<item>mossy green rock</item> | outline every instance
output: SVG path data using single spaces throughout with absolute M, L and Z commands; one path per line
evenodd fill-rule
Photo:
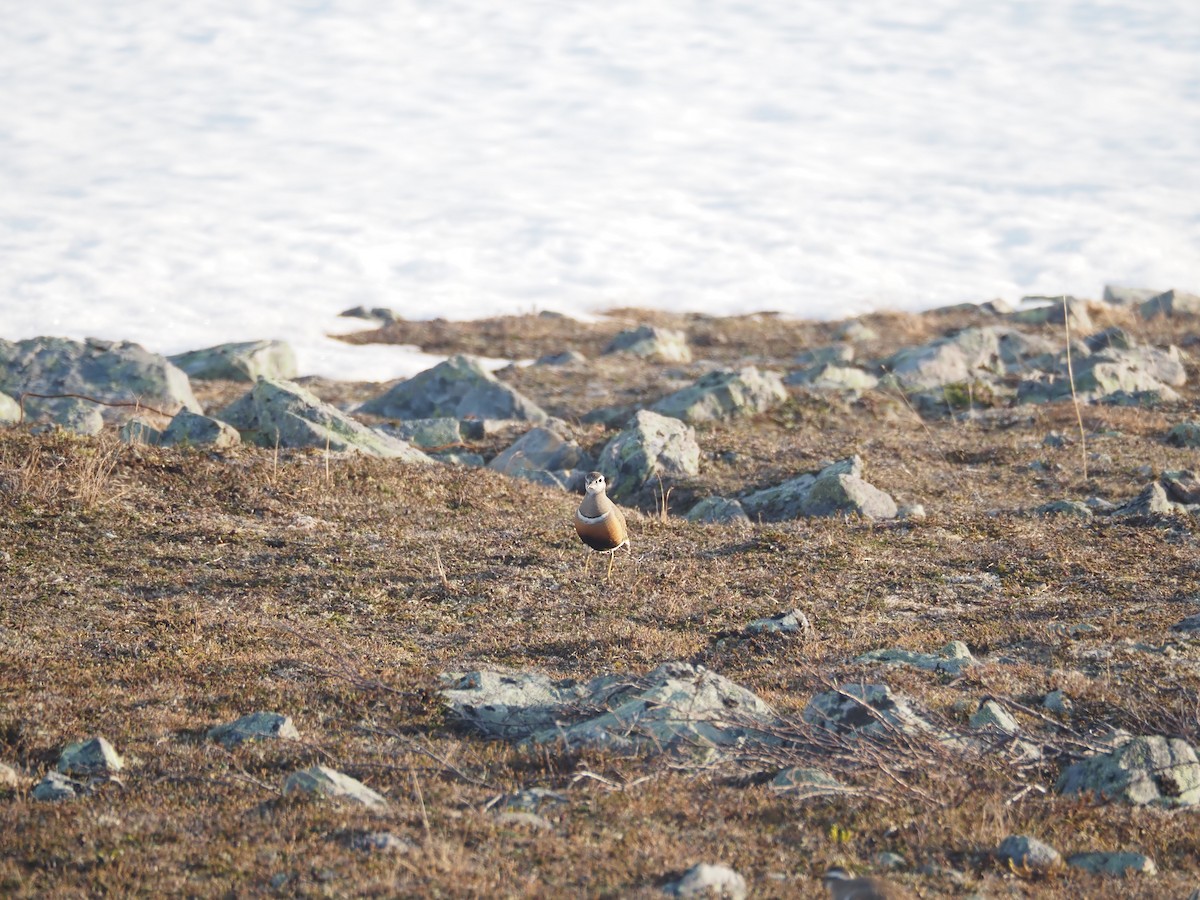
M 862 460 L 857 455 L 834 463 L 815 473 L 804 473 L 778 485 L 751 494 L 740 500 L 749 516 L 774 520 L 856 514 L 873 519 L 889 519 L 897 516 L 897 505 L 891 496 L 870 484 L 862 478 Z
M 158 443 L 165 446 L 200 447 L 211 449 L 224 449 L 241 443 L 239 432 L 232 426 L 224 422 L 185 410 L 182 410 L 174 416 L 169 425 L 158 437 Z
M 1178 806 L 1194 806 L 1200 803 L 1200 764 L 1195 749 L 1183 739 L 1160 736 L 1138 736 L 1111 752 L 1090 757 L 1074 764 L 1064 770 L 1056 785 L 1058 792 L 1064 794 L 1093 794 L 1103 799 L 1121 801 L 1135 805 Z
M 608 442 L 600 453 L 596 468 L 604 474 L 609 485 L 608 495 L 614 499 L 622 500 L 639 496 L 645 500 L 653 499 L 645 495 L 669 488 L 674 481 L 699 474 L 700 450 L 692 427 L 677 419 L 648 410 L 641 410 L 631 418 L 625 429 Z
M 219 418 L 238 429 L 244 440 L 262 446 L 327 448 L 336 452 L 358 452 L 372 456 L 395 458 L 408 462 L 432 463 L 430 458 L 405 442 L 368 428 L 294 383 L 260 378 L 253 388 L 219 414 Z

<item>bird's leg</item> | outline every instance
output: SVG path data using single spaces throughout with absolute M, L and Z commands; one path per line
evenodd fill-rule
M 592 558 L 594 554 L 594 551 L 589 551 L 585 557 L 585 568 L 584 572 L 585 576 L 586 576 L 590 568 L 590 563 Z
M 611 580 L 611 574 L 615 557 L 615 550 L 608 553 L 610 558 L 606 578 L 606 583 Z

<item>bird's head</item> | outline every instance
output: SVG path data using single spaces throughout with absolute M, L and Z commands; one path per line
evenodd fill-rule
M 585 483 L 586 493 L 590 495 L 602 493 L 605 493 L 607 487 L 605 478 L 603 474 L 599 472 L 591 472 L 586 476 Z

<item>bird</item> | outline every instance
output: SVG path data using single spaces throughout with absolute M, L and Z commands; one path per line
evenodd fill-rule
M 610 554 L 606 582 L 611 576 L 615 552 L 623 546 L 631 552 L 625 518 L 621 511 L 609 498 L 606 493 L 607 487 L 605 477 L 602 473 L 593 471 L 586 476 L 585 483 L 586 495 L 574 515 L 574 526 L 581 540 L 595 552 L 604 552 Z M 590 566 L 591 554 L 588 555 L 585 570 Z
M 878 878 L 870 877 L 853 877 L 845 868 L 833 867 L 828 870 L 823 877 L 823 881 L 833 900 L 905 900 L 912 897 L 911 893 L 901 887 Z

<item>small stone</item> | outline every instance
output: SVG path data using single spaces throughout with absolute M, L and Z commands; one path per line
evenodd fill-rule
M 57 766 L 58 772 L 69 775 L 96 775 L 105 776 L 114 774 L 124 768 L 123 760 L 108 741 L 102 737 L 96 737 L 89 740 L 68 745 L 61 753 Z
M 663 886 L 663 892 L 671 896 L 684 897 L 718 897 L 730 900 L 743 900 L 747 895 L 747 888 L 744 878 L 728 866 L 699 863 L 687 870 L 679 880 Z
M 510 795 L 505 795 L 499 798 L 496 805 L 502 808 L 515 811 L 538 812 L 544 807 L 561 805 L 567 803 L 568 797 L 562 793 L 543 788 L 529 788 Z
M 1123 876 L 1138 873 L 1148 875 L 1157 874 L 1157 867 L 1153 859 L 1143 854 L 1134 852 L 1091 852 L 1075 854 L 1066 859 L 1068 866 L 1101 875 Z
M 778 614 L 770 617 L 754 620 L 745 626 L 745 632 L 750 634 L 769 633 L 796 633 L 812 628 L 807 617 L 800 609 L 795 609 L 788 612 Z
M 382 809 L 388 805 L 383 796 L 351 777 L 322 765 L 318 765 L 309 769 L 296 771 L 287 778 L 283 787 L 284 795 L 297 791 L 311 795 L 352 801 L 371 808 Z
M 908 867 L 908 863 L 905 857 L 897 853 L 889 851 L 881 851 L 876 854 L 874 858 L 874 862 L 877 868 L 884 870 L 898 871 Z
M 44 801 L 58 801 L 76 798 L 85 791 L 85 785 L 57 771 L 51 771 L 33 788 L 32 795 L 35 800 Z
M 537 831 L 548 831 L 553 829 L 552 824 L 542 816 L 531 812 L 519 811 L 503 811 L 496 814 L 497 821 L 504 825 L 524 827 Z
M 645 358 L 653 359 L 664 362 L 691 362 L 692 355 L 684 332 L 645 326 L 639 328 L 620 332 L 603 350 L 604 354 L 626 352 Z
M 533 365 L 540 366 L 563 366 L 583 364 L 587 361 L 585 356 L 577 351 L 571 350 L 553 354 L 548 354 L 538 358 Z
M 1010 835 L 1004 839 L 995 853 L 999 859 L 1007 862 L 1016 870 L 1044 873 L 1055 871 L 1063 867 L 1063 858 L 1057 850 L 1035 838 L 1023 835 Z
M 300 736 L 291 718 L 277 713 L 260 711 L 245 715 L 232 722 L 215 726 L 207 732 L 208 739 L 219 742 L 229 750 L 246 742 L 274 739 L 298 740 Z
M 172 419 L 167 429 L 160 434 L 158 442 L 164 446 L 204 447 L 214 449 L 224 449 L 240 444 L 241 440 L 238 430 L 225 422 L 182 409 Z
M 1200 448 L 1200 423 L 1192 421 L 1184 421 L 1173 426 L 1167 433 L 1164 439 L 1167 444 L 1174 446 L 1192 449 Z
M 1182 634 L 1188 637 L 1200 637 L 1200 614 L 1194 614 L 1183 619 L 1171 626 L 1171 630 Z
M 901 505 L 897 511 L 897 518 L 902 520 L 917 521 L 922 521 L 926 519 L 927 514 L 924 505 L 919 503 Z
M 778 792 L 798 793 L 805 795 L 812 795 L 838 793 L 847 790 L 846 785 L 823 770 L 811 767 L 792 767 L 780 771 L 771 782 L 771 787 Z
M 144 419 L 135 416 L 123 424 L 119 431 L 119 437 L 122 442 L 130 444 L 141 444 L 154 445 L 159 442 L 162 432 Z
M 1034 510 L 1035 514 L 1041 516 L 1067 516 L 1086 520 L 1093 518 L 1093 511 L 1085 502 L 1079 501 L 1057 500 L 1038 507 Z
M 1053 712 L 1066 714 L 1072 709 L 1072 703 L 1062 690 L 1055 690 L 1048 693 L 1044 698 L 1042 703 L 1043 707 Z
M 955 640 L 950 642 L 934 654 L 916 652 L 898 648 L 879 649 L 865 653 L 854 659 L 854 663 L 882 663 L 892 665 L 906 665 L 931 671 L 957 675 L 977 663 L 964 642 Z
M 688 512 L 685 517 L 688 521 L 704 524 L 750 524 L 750 520 L 741 504 L 738 500 L 714 496 L 703 499 Z
M 417 845 L 409 840 L 386 831 L 376 831 L 372 832 L 362 832 L 351 836 L 347 845 L 352 849 L 368 853 L 409 853 L 417 849 Z
M 969 719 L 970 726 L 976 730 L 992 729 L 1008 735 L 1016 734 L 1019 730 L 1019 726 L 1015 719 L 996 701 L 989 699 L 981 703 L 980 707 Z
M 6 764 L 0 763 L 0 793 L 10 792 L 18 789 L 21 780 L 16 770 L 12 767 Z

